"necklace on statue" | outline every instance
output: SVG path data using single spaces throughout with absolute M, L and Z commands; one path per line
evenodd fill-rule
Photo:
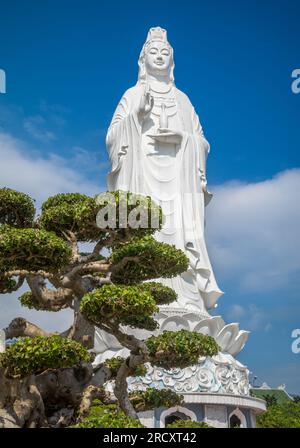
M 150 84 L 150 90 L 156 93 L 163 94 L 169 93 L 173 87 L 172 84 L 160 84 L 162 85 L 154 84 Z

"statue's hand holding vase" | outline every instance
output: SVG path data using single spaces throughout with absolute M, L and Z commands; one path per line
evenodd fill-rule
M 183 137 L 183 132 L 180 131 L 167 128 L 158 128 L 158 134 L 148 134 L 148 138 L 149 137 L 153 138 L 156 141 L 164 143 L 176 144 L 180 145 L 182 141 Z

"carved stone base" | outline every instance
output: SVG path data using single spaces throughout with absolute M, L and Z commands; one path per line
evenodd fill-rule
M 149 365 L 146 366 L 148 370 L 146 376 L 142 377 L 128 378 L 129 390 L 143 390 L 149 387 L 160 389 L 169 388 L 180 394 L 205 392 L 208 393 L 219 393 L 232 394 L 242 396 L 249 396 L 249 381 L 248 376 L 249 372 L 247 368 L 233 358 L 231 355 L 219 353 L 217 356 L 200 358 L 199 364 L 188 367 L 184 369 L 177 369 L 167 370 Z

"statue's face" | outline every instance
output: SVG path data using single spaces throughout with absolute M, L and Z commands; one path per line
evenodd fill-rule
M 168 45 L 163 42 L 152 42 L 149 46 L 146 53 L 145 60 L 145 64 L 147 73 L 157 75 L 161 75 L 168 74 L 171 62 L 171 51 Z

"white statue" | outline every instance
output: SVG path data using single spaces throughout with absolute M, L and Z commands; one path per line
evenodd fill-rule
M 0 330 L 0 353 L 1 353 L 5 352 L 6 346 L 6 335 L 4 330 Z
M 157 240 L 173 245 L 183 250 L 189 258 L 189 269 L 176 278 L 156 280 L 173 288 L 178 293 L 178 300 L 167 306 L 161 306 L 155 317 L 159 324 L 159 329 L 154 334 L 185 329 L 213 336 L 220 347 L 221 352 L 211 360 L 212 365 L 208 366 L 209 359 L 200 360 L 198 365 L 193 367 L 196 380 L 194 391 L 203 392 L 207 391 L 247 395 L 249 388 L 247 368 L 233 358 L 244 346 L 250 333 L 240 329 L 237 323 L 226 324 L 221 316 L 210 316 L 208 310 L 214 307 L 222 292 L 217 285 L 207 252 L 204 235 L 205 208 L 212 195 L 207 191 L 206 170 L 206 160 L 210 145 L 205 138 L 197 115 L 187 96 L 175 87 L 173 50 L 167 40 L 166 31 L 158 27 L 150 29 L 139 59 L 139 74 L 137 84 L 125 92 L 116 110 L 107 134 L 107 143 L 112 169 L 108 176 L 108 187 L 109 191 L 120 190 L 149 195 L 161 206 L 167 219 L 162 229 L 154 234 Z M 142 382 L 156 388 L 166 374 L 166 384 L 178 392 L 183 392 L 185 387 L 191 390 L 191 368 L 183 369 L 180 375 L 175 370 L 171 385 L 170 373 L 155 367 Z M 120 345 L 117 338 L 96 328 L 95 339 L 96 364 L 114 356 L 128 356 L 128 350 Z M 132 329 L 128 327 L 126 331 L 144 339 L 151 335 L 146 330 Z M 131 386 L 140 387 L 140 377 Z
M 108 176 L 108 190 L 122 190 L 149 195 L 161 206 L 167 219 L 163 229 L 155 233 L 155 238 L 160 241 L 175 245 L 186 253 L 190 261 L 188 271 L 178 277 L 170 279 L 158 279 L 163 283 L 173 288 L 178 293 L 178 301 L 171 306 L 207 315 L 207 310 L 214 307 L 222 291 L 218 288 L 209 259 L 204 237 L 204 222 L 205 206 L 212 196 L 206 189 L 206 158 L 209 151 L 209 144 L 205 138 L 197 115 L 187 96 L 176 88 L 174 81 L 174 63 L 173 50 L 167 40 L 166 31 L 158 27 L 150 29 L 139 59 L 139 74 L 137 84 L 125 92 L 115 112 L 107 134 L 107 146 L 112 166 L 112 170 Z

